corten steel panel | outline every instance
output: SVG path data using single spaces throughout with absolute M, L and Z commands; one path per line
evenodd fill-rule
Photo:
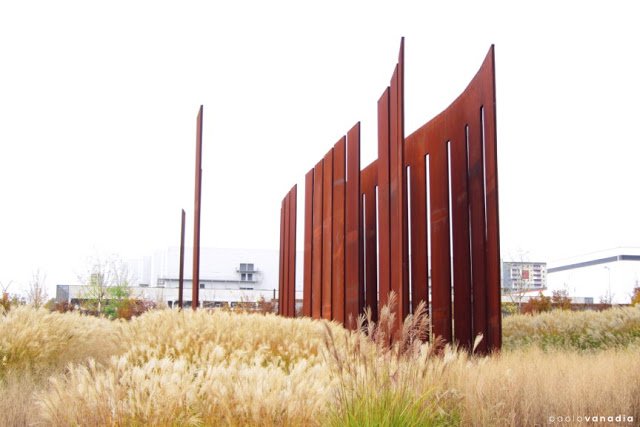
M 313 241 L 313 199 L 314 177 L 314 170 L 312 169 L 305 175 L 305 197 L 304 250 L 303 294 L 303 315 L 311 318 L 312 294 L 311 290 L 312 276 L 313 248 L 312 239 Z
M 499 242 L 497 184 L 497 166 L 495 132 L 495 93 L 493 51 L 492 47 L 479 71 L 464 92 L 445 110 L 405 139 L 408 152 L 414 152 L 412 159 L 430 153 L 431 214 L 433 319 L 434 334 L 447 338 L 451 325 L 446 319 L 450 317 L 450 283 L 449 244 L 446 179 L 447 175 L 446 148 L 443 142 L 452 140 L 452 202 L 454 254 L 454 276 L 455 286 L 459 286 L 459 280 L 467 274 L 465 264 L 471 263 L 472 327 L 472 337 L 481 332 L 485 337 L 476 351 L 482 353 L 500 348 L 500 333 Z M 466 298 L 464 284 L 454 291 L 457 304 L 463 305 Z M 467 202 L 464 201 L 464 178 L 459 168 L 464 162 L 467 169 Z M 464 149 L 456 143 L 464 139 L 466 162 L 462 161 Z M 456 316 L 468 325 L 463 315 L 456 310 Z M 456 328 L 456 334 L 465 339 L 465 332 Z M 468 143 L 462 133 L 468 124 Z M 484 142 L 481 112 L 484 108 Z M 468 222 L 464 220 L 464 207 L 466 203 Z M 465 225 L 470 235 L 465 243 Z M 470 253 L 462 247 L 466 243 L 470 248 Z
M 428 304 L 428 241 L 426 202 L 426 160 L 423 152 L 417 150 L 416 144 L 406 144 L 405 153 L 410 165 L 410 195 L 411 203 L 410 210 L 411 232 L 411 255 L 412 305 L 414 313 L 421 300 Z
M 484 138 L 486 173 L 486 202 L 487 210 L 486 214 L 487 226 L 487 297 L 488 325 L 488 339 L 489 351 L 501 349 L 502 335 L 501 329 L 500 252 L 498 186 L 497 149 L 495 83 L 495 62 L 494 49 L 492 45 L 481 70 L 481 88 L 483 97 L 484 113 Z
M 323 264 L 322 260 L 323 250 L 323 202 L 324 160 L 322 160 L 314 167 L 314 180 L 313 203 L 312 213 L 313 223 L 312 248 L 313 257 L 312 262 L 312 297 L 311 301 L 312 317 L 318 319 L 322 317 L 322 278 Z
M 284 258 L 283 269 L 283 299 L 282 297 L 283 313 L 284 316 L 289 316 L 289 286 L 290 264 L 289 252 L 290 234 L 290 193 L 287 193 L 286 197 L 285 197 L 283 206 L 285 222 L 284 247 L 283 254 Z
M 466 138 L 465 134 L 464 117 L 459 108 L 452 113 L 455 126 L 447 130 L 451 137 L 450 141 L 451 209 L 453 253 L 453 279 L 454 305 L 453 309 L 454 327 L 454 338 L 462 348 L 471 349 L 473 340 L 472 336 L 470 248 L 469 223 L 469 209 L 467 184 Z
M 346 195 L 346 253 L 345 257 L 346 263 L 345 270 L 346 283 L 345 320 L 347 326 L 357 327 L 357 319 L 363 308 L 364 301 L 363 282 L 363 270 L 361 216 L 360 171 L 360 123 L 357 123 L 347 134 L 347 172 Z
M 377 162 L 378 168 L 377 176 L 378 184 L 378 231 L 379 247 L 378 260 L 379 274 L 378 278 L 379 290 L 379 307 L 381 308 L 387 304 L 389 293 L 391 291 L 390 274 L 390 251 L 391 247 L 390 222 L 390 172 L 389 143 L 390 139 L 389 128 L 389 124 L 390 92 L 388 87 L 378 101 L 378 158 Z
M 501 343 L 500 317 L 499 250 L 494 62 L 493 46 L 481 68 L 464 92 L 446 109 L 404 140 L 403 100 L 404 43 L 401 43 L 399 61 L 390 85 L 378 101 L 378 159 L 358 174 L 352 174 L 350 161 L 354 160 L 347 137 L 346 193 L 343 197 L 340 179 L 343 163 L 341 147 L 336 147 L 336 161 L 332 149 L 307 177 L 307 195 L 305 201 L 305 286 L 309 287 L 308 310 L 313 317 L 340 318 L 339 283 L 344 265 L 345 289 L 345 315 L 353 312 L 350 296 L 355 296 L 359 312 L 364 304 L 378 307 L 386 303 L 392 286 L 399 296 L 398 325 L 409 311 L 409 268 L 412 276 L 412 306 L 429 297 L 429 273 L 431 273 L 431 314 L 434 334 L 450 342 L 454 336 L 463 347 L 470 347 L 475 334 L 482 333 L 485 337 L 478 350 L 482 352 L 499 348 Z M 357 214 L 352 217 L 350 190 L 352 176 L 360 177 Z M 407 167 L 411 167 L 411 260 L 409 260 L 408 235 L 409 218 L 406 176 Z M 350 242 L 358 249 L 360 262 L 350 262 Z M 341 261 L 341 232 L 344 219 L 345 265 Z M 360 275 L 356 289 L 350 289 L 350 272 Z M 429 186 L 427 190 L 425 155 L 429 157 Z M 352 236 L 351 218 L 359 222 Z M 455 314 L 452 318 L 452 285 Z M 427 214 L 432 228 L 427 230 Z M 426 208 L 428 191 L 430 212 Z
M 332 319 L 336 320 L 341 323 L 345 323 L 345 202 L 346 146 L 346 138 L 342 137 L 334 146 L 333 165 L 333 213 L 332 256 Z
M 296 241 L 297 209 L 297 185 L 294 185 L 289 194 L 289 233 L 288 256 L 289 267 L 287 300 L 288 304 L 288 314 L 291 318 L 296 316 L 295 305 L 295 278 L 296 256 Z
M 378 317 L 377 272 L 377 250 L 376 197 L 377 175 L 377 162 L 375 161 L 361 171 L 361 177 L 362 193 L 365 198 L 364 215 L 364 235 L 365 233 L 363 256 L 365 268 L 364 301 L 364 305 L 371 308 L 372 316 L 372 320 L 377 321 Z
M 431 240 L 432 298 L 432 328 L 434 336 L 440 336 L 449 343 L 452 339 L 451 304 L 451 275 L 450 252 L 449 196 L 447 150 L 446 141 L 441 136 L 436 134 L 432 140 L 430 158 Z
M 200 253 L 200 228 L 201 206 L 201 194 L 202 172 L 201 164 L 202 154 L 202 141 L 203 107 L 201 104 L 197 117 L 195 169 L 195 186 L 194 209 L 194 229 L 193 252 L 192 290 L 192 309 L 196 310 L 199 304 L 199 275 Z
M 179 281 L 178 304 L 179 308 L 183 308 L 183 300 L 184 278 L 184 258 L 185 226 L 185 212 L 182 208 L 181 215 L 181 227 L 180 250 Z
M 325 156 L 323 162 L 324 167 L 323 176 L 323 212 L 322 239 L 323 243 L 322 264 L 322 318 L 332 320 L 332 244 L 333 217 L 332 219 L 333 205 L 333 147 Z
M 284 287 L 285 279 L 284 275 L 285 269 L 284 270 L 285 260 L 285 237 L 286 233 L 285 212 L 285 204 L 286 196 L 281 203 L 280 240 L 279 261 L 279 265 L 278 298 L 278 314 L 283 316 L 284 312 Z
M 403 321 L 409 313 L 409 292 L 407 218 L 406 171 L 404 160 L 403 76 L 403 61 L 404 41 L 402 39 L 398 64 L 394 71 L 390 87 L 390 226 L 391 248 L 390 256 L 391 276 L 391 286 L 397 297 L 398 304 L 396 310 L 396 332 L 400 331 Z
M 487 348 L 486 293 L 486 260 L 485 237 L 484 174 L 482 151 L 481 122 L 479 109 L 473 108 L 469 122 L 468 138 L 469 184 L 470 220 L 471 236 L 472 270 L 473 316 L 473 337 L 483 333 L 484 338 L 476 349 L 480 352 L 486 352 Z

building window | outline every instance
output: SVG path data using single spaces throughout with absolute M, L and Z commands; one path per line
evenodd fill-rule
M 254 270 L 254 264 L 252 263 L 241 263 L 240 266 L 239 271 L 242 272 L 253 272 Z
M 253 273 L 241 273 L 241 281 L 253 281 Z
M 199 286 L 200 289 L 204 289 L 205 288 L 205 284 L 204 283 L 200 283 Z

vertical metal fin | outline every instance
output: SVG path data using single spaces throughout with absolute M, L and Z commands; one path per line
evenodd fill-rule
M 197 117 L 195 169 L 194 225 L 193 258 L 192 283 L 192 309 L 196 310 L 199 305 L 199 278 L 200 250 L 200 228 L 201 206 L 202 161 L 202 139 L 203 117 L 203 107 L 201 104 Z

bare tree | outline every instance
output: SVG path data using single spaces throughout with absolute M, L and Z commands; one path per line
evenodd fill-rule
M 10 281 L 7 283 L 0 282 L 0 288 L 2 288 L 2 294 L 0 300 L 0 313 L 5 312 L 9 310 L 11 306 L 11 302 L 8 291 L 9 288 L 12 283 L 12 281 Z
M 102 312 L 107 301 L 114 296 L 120 297 L 128 293 L 128 287 L 133 280 L 133 276 L 129 271 L 128 266 L 123 262 L 121 258 L 115 255 L 112 255 L 106 258 L 94 257 L 87 262 L 87 270 L 82 274 L 78 276 L 79 281 L 86 285 L 82 296 L 86 299 L 90 309 L 94 310 L 98 312 Z
M 29 287 L 27 293 L 27 302 L 35 308 L 39 308 L 45 304 L 47 300 L 48 295 L 45 286 L 46 278 L 46 274 L 39 269 L 37 269 L 32 273 L 32 277 L 29 283 Z
M 2 290 L 3 297 L 5 295 L 9 296 L 8 295 L 8 290 L 11 285 L 14 282 L 11 280 L 6 283 L 0 282 L 0 287 Z
M 532 289 L 528 286 L 528 282 L 522 275 L 522 271 L 520 270 L 519 276 L 511 281 L 511 289 L 505 289 L 505 293 L 510 297 L 512 303 L 517 304 L 519 313 L 521 312 L 524 296 Z M 516 256 L 511 256 L 511 262 L 519 263 L 521 268 L 528 260 L 528 252 L 518 248 Z
M 601 304 L 612 305 L 615 295 L 616 294 L 612 292 L 610 288 L 608 288 L 604 294 L 600 296 L 600 302 Z

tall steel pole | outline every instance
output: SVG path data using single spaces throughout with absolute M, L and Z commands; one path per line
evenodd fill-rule
M 179 282 L 178 305 L 181 310 L 183 307 L 183 299 L 184 277 L 184 253 L 185 231 L 185 212 L 182 208 L 181 215 L 181 233 L 180 244 L 179 277 Z
M 203 107 L 201 104 L 197 118 L 196 151 L 195 178 L 194 223 L 193 262 L 192 297 L 192 309 L 196 310 L 199 304 L 199 274 L 200 252 L 200 231 L 201 197 L 201 192 L 202 170 L 201 166 L 202 146 L 202 133 Z

